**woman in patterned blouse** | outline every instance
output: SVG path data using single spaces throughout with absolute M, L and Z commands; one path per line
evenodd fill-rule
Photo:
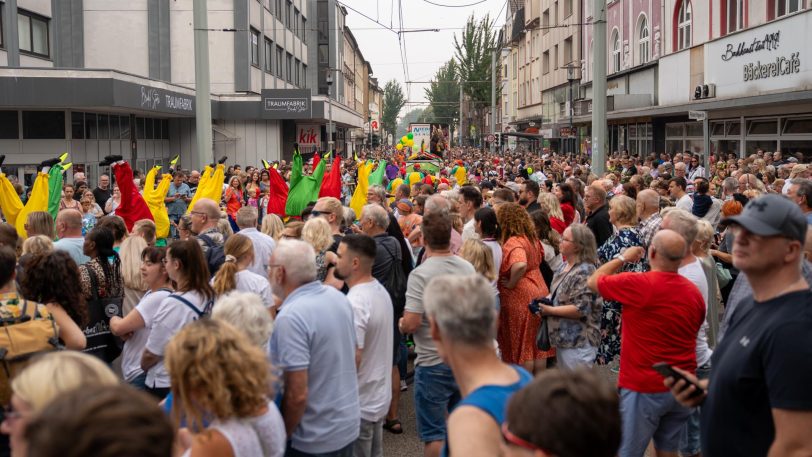
M 550 339 L 557 350 L 557 360 L 560 367 L 573 368 L 581 365 L 590 366 L 594 363 L 600 339 L 600 326 L 603 301 L 587 287 L 587 280 L 594 271 L 597 258 L 595 236 L 586 225 L 574 224 L 565 230 L 560 243 L 560 252 L 566 259 L 566 265 L 555 274 L 551 285 L 552 297 L 552 305 L 540 305 L 540 314 L 547 317 Z

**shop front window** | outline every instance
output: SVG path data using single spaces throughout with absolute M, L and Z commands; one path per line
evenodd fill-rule
M 745 151 L 746 155 L 755 154 L 759 148 L 767 152 L 773 152 L 778 150 L 778 140 L 747 140 L 746 142 Z

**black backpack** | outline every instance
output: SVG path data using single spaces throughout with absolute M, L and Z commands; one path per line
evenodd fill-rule
M 215 275 L 225 261 L 224 247 L 215 243 L 211 238 L 206 235 L 200 235 L 197 237 L 206 244 L 207 248 L 205 255 L 205 259 L 207 263 L 211 278 Z

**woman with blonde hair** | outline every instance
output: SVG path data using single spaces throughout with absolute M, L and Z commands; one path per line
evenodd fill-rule
M 496 307 L 498 311 L 500 305 L 499 298 L 499 292 L 497 284 L 497 269 L 494 263 L 493 252 L 486 244 L 477 239 L 468 239 L 463 243 L 459 256 L 471 263 L 477 273 L 481 275 L 491 283 L 496 301 Z
M 49 213 L 45 211 L 33 211 L 28 214 L 24 226 L 28 237 L 39 235 L 44 235 L 53 240 L 56 234 L 54 220 L 53 216 Z
M 149 246 L 146 240 L 139 236 L 132 236 L 125 239 L 120 247 L 119 254 L 121 261 L 121 275 L 124 286 L 124 297 L 122 309 L 123 315 L 127 315 L 141 300 L 147 290 L 147 286 L 142 275 L 142 253 Z
M 41 411 L 53 400 L 77 388 L 92 389 L 96 386 L 110 386 L 119 384 L 117 376 L 99 359 L 84 353 L 72 351 L 50 352 L 37 358 L 11 381 L 11 400 L 0 428 L 3 434 L 8 434 L 12 457 L 27 455 L 27 443 L 24 437 L 27 425 L 35 415 Z
M 313 247 L 316 254 L 317 279 L 323 282 L 327 278 L 327 274 L 330 267 L 336 264 L 337 260 L 336 254 L 328 250 L 334 241 L 329 223 L 322 217 L 309 219 L 304 225 L 302 231 L 302 240 L 307 242 Z
M 549 217 L 551 227 L 560 234 L 562 234 L 567 225 L 566 225 L 559 201 L 555 194 L 547 192 L 543 192 L 538 195 L 537 202 L 541 207 L 541 208 Z
M 250 271 L 249 267 L 254 263 L 254 248 L 251 239 L 238 233 L 228 238 L 224 245 L 225 261 L 212 279 L 211 284 L 217 296 L 221 296 L 233 290 L 256 293 L 262 297 L 265 307 L 270 309 L 274 304 L 273 297 L 268 279 Z
M 23 242 L 22 251 L 23 256 L 46 253 L 53 251 L 53 241 L 45 235 L 36 235 L 28 238 Z
M 220 297 L 215 303 L 212 313 L 212 318 L 222 320 L 232 325 L 246 335 L 253 344 L 267 352 L 269 348 L 269 342 L 273 328 L 273 318 L 264 305 L 261 297 L 255 293 L 249 292 L 232 291 Z
M 238 457 L 268 456 L 279 457 L 284 455 L 287 440 L 285 424 L 273 400 L 271 366 L 265 353 L 250 341 L 242 332 L 220 319 L 203 319 L 191 323 L 182 329 L 168 345 L 166 351 L 166 365 L 170 376 L 173 399 L 172 417 L 178 425 L 182 416 L 192 429 L 201 431 L 193 435 L 186 429 L 179 431 L 179 440 L 184 450 L 183 456 L 202 455 L 222 455 Z M 208 426 L 204 427 L 204 420 L 208 421 Z
M 272 237 L 274 241 L 278 242 L 285 227 L 284 224 L 279 216 L 275 214 L 266 214 L 262 221 L 261 228 L 261 232 L 267 235 Z
M 548 358 L 555 356 L 554 350 L 542 351 L 536 347 L 535 338 L 541 319 L 530 312 L 528 306 L 531 300 L 548 295 L 548 289 L 541 274 L 540 266 L 544 256 L 543 247 L 538 239 L 534 225 L 529 215 L 523 207 L 516 203 L 502 203 L 497 210 L 497 220 L 500 228 L 503 257 L 499 272 L 500 314 L 497 338 L 504 362 L 522 365 L 531 373 L 538 373 L 546 368 Z

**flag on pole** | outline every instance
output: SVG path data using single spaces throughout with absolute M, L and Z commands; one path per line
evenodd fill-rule
M 341 157 L 336 157 L 333 162 L 330 172 L 327 174 L 322 182 L 319 197 L 332 197 L 340 199 L 341 197 Z M 328 154 L 325 159 L 330 155 Z
M 285 208 L 285 212 L 290 216 L 300 216 L 305 207 L 310 203 L 318 199 L 319 192 L 324 175 L 325 167 L 325 162 L 321 160 L 311 176 L 303 176 L 302 161 L 301 155 L 297 148 L 294 154 L 294 167 L 292 170 L 291 183 Z
M 372 162 L 359 165 L 357 183 L 356 188 L 350 203 L 350 207 L 355 211 L 356 219 L 360 218 L 362 208 L 367 202 L 366 196 L 369 185 L 369 176 L 374 165 Z

